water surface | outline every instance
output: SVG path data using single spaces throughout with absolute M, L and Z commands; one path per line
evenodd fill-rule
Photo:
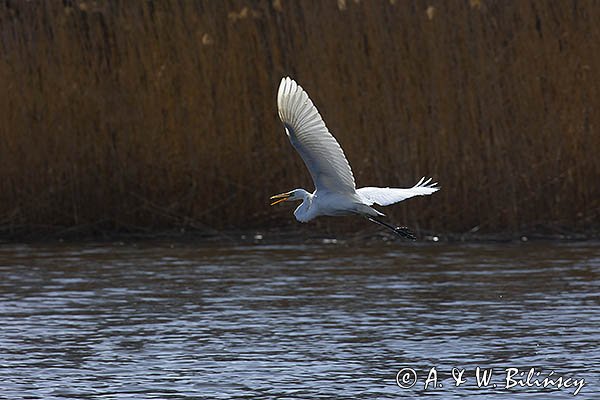
M 534 367 L 540 381 L 548 375 L 586 381 L 577 399 L 600 398 L 600 254 L 598 243 L 545 243 L 469 245 L 383 243 L 268 246 L 207 246 L 188 244 L 144 243 L 134 244 L 36 245 L 4 245 L 0 250 L 0 394 L 7 398 L 113 398 L 117 399 L 184 398 L 307 398 L 389 399 L 427 397 L 444 399 L 469 398 L 503 399 L 515 397 L 533 399 L 572 398 L 576 388 L 506 387 L 506 367 L 526 373 Z M 412 368 L 418 376 L 415 386 L 405 390 L 396 384 L 397 372 Z M 488 387 L 477 387 L 475 368 L 494 369 Z M 456 387 L 451 368 L 463 369 L 466 382 Z M 438 379 L 424 385 L 434 366 Z

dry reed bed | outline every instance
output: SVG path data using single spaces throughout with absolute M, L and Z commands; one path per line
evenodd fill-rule
M 313 189 L 307 172 L 286 139 L 276 115 L 275 92 L 281 76 L 292 75 L 307 89 L 346 152 L 360 185 L 410 185 L 423 175 L 432 175 L 444 189 L 430 198 L 415 199 L 386 211 L 397 221 L 425 229 L 448 232 L 517 230 L 559 226 L 572 230 L 597 229 L 600 224 L 600 153 L 599 115 L 600 7 L 592 1 L 494 1 L 370 2 L 336 1 L 202 1 L 117 2 L 105 1 L 41 2 L 4 1 L 0 5 L 0 80 L 4 92 L 0 99 L 0 223 L 3 233 L 52 232 L 73 226 L 92 230 L 151 230 L 184 227 L 207 229 L 274 226 L 291 221 L 289 207 L 268 208 L 268 195 L 301 186 Z M 363 221 L 341 221 L 336 230 L 367 226 Z M 316 225 L 327 228 L 327 220 Z

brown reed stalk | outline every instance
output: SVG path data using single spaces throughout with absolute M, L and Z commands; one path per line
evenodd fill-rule
M 600 9 L 594 1 L 360 1 L 177 1 L 143 2 L 79 1 L 20 2 L 0 1 L 0 177 L 0 230 L 5 234 L 49 232 L 80 226 L 93 231 L 156 230 L 189 227 L 200 229 L 259 228 L 293 223 L 289 207 L 269 208 L 268 195 L 301 186 L 313 190 L 308 172 L 287 141 L 276 115 L 275 94 L 280 77 L 290 74 L 306 88 L 348 156 L 359 185 L 409 186 L 423 175 L 433 176 L 442 186 L 441 192 L 385 209 L 392 219 L 428 230 L 451 232 L 541 229 L 597 230 L 600 225 L 600 140 L 599 127 L 600 37 Z M 367 226 L 363 221 L 336 222 L 335 232 Z M 328 230 L 328 219 L 312 226 Z

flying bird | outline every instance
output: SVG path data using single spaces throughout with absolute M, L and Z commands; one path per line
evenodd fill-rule
M 277 96 L 278 113 L 290 142 L 300 155 L 309 171 L 316 189 L 312 194 L 302 188 L 272 196 L 272 205 L 287 201 L 303 201 L 294 211 L 295 218 L 300 222 L 307 222 L 319 216 L 363 215 L 370 221 L 390 229 L 399 236 L 415 240 L 414 234 L 406 227 L 395 227 L 379 219 L 385 215 L 372 207 L 373 205 L 386 206 L 420 195 L 429 195 L 439 190 L 436 183 L 431 183 L 431 179 L 422 178 L 412 188 L 390 188 L 370 187 L 356 188 L 353 173 L 340 145 L 328 130 L 320 114 L 304 89 L 288 76 L 281 80 Z

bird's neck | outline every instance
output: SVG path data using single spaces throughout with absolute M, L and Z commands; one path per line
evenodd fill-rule
M 302 189 L 300 189 L 301 194 L 303 198 L 302 203 L 298 206 L 294 212 L 296 219 L 300 222 L 306 222 L 313 218 L 311 215 L 311 207 L 313 199 L 313 194 L 310 193 Z

